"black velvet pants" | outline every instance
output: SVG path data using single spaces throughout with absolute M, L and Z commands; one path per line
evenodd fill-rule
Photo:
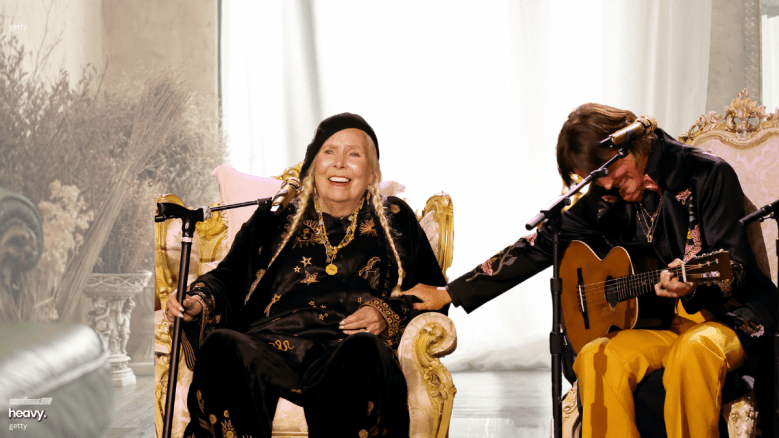
M 184 437 L 270 437 L 273 419 L 280 396 L 304 407 L 310 437 L 363 437 L 370 436 L 409 437 L 409 419 L 406 382 L 394 352 L 377 337 L 366 332 L 349 336 L 329 351 L 298 366 L 288 363 L 276 349 L 257 337 L 230 330 L 216 330 L 207 337 L 199 351 L 187 402 L 191 418 Z

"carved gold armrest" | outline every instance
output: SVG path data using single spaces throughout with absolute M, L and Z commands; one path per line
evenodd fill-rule
M 457 338 L 454 323 L 446 315 L 432 312 L 417 316 L 408 325 L 402 337 L 398 350 L 399 359 L 406 379 L 409 392 L 409 406 L 412 437 L 431 437 L 442 438 L 447 436 L 456 389 L 453 383 L 451 374 L 441 362 L 439 358 L 447 355 L 455 350 Z
M 562 438 L 577 438 L 581 436 L 581 420 L 578 408 L 578 401 L 577 397 L 578 389 L 578 382 L 574 382 L 572 386 L 562 401 Z M 553 431 L 553 424 L 550 424 L 550 438 L 551 438 Z
M 725 419 L 727 423 L 728 433 L 729 438 L 754 438 L 757 432 L 756 423 L 758 412 L 753 394 L 748 394 L 723 405 L 721 410 L 721 414 Z

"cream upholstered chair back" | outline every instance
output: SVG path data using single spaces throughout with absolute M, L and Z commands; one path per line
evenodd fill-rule
M 766 108 L 749 99 L 748 89 L 744 89 L 725 109 L 725 117 L 713 112 L 701 116 L 688 132 L 680 136 L 680 140 L 688 144 L 696 146 L 722 158 L 734 167 L 747 199 L 745 206 L 748 214 L 779 199 L 779 111 L 767 113 Z M 777 224 L 772 220 L 761 223 L 753 223 L 748 230 L 751 243 L 761 269 L 776 282 L 777 278 L 777 257 L 776 252 Z
M 408 404 L 411 418 L 411 437 L 447 437 L 455 392 L 450 372 L 440 363 L 440 358 L 453 352 L 456 347 L 456 333 L 453 322 L 443 314 L 432 312 L 417 316 L 408 325 L 398 347 L 398 357 L 407 381 L 409 396 Z M 188 283 L 214 268 L 226 254 L 240 226 L 250 218 L 254 210 L 250 207 L 214 212 L 211 218 L 197 225 L 193 240 L 188 277 Z M 181 220 L 170 220 L 155 224 L 155 292 L 158 309 L 162 308 L 177 287 L 181 245 Z M 228 205 L 273 196 L 280 188 L 284 179 L 298 176 L 300 169 L 299 165 L 288 169 L 279 177 L 267 178 L 248 175 L 222 165 L 212 172 L 219 185 L 219 205 Z M 451 199 L 445 192 L 431 196 L 423 210 L 417 216 L 429 239 L 444 274 L 452 262 L 453 240 L 453 209 Z M 171 327 L 159 309 L 155 315 L 155 422 L 158 437 L 162 432 L 169 368 L 169 355 L 171 344 Z M 273 425 L 273 437 L 304 437 L 308 435 L 303 409 L 282 398 L 279 403 Z M 186 405 L 187 393 L 192 380 L 192 371 L 182 357 L 179 365 L 172 430 L 172 436 L 181 437 L 190 418 Z M 406 187 L 396 182 L 381 182 L 380 193 L 385 196 L 401 194 Z M 156 202 L 169 202 L 184 205 L 177 196 L 168 194 L 160 197 Z

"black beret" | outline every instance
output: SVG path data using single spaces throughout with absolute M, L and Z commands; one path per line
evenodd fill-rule
M 325 119 L 319 124 L 314 137 L 307 148 L 304 162 L 301 168 L 300 178 L 303 179 L 325 141 L 333 135 L 338 132 L 345 129 L 355 128 L 364 131 L 372 140 L 376 148 L 377 159 L 379 155 L 378 141 L 375 133 L 369 124 L 360 115 L 349 113 L 341 113 Z

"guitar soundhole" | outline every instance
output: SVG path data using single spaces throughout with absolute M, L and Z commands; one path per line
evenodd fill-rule
M 607 303 L 613 308 L 618 304 L 619 300 L 619 293 L 618 282 L 613 279 L 615 278 L 608 276 L 605 281 L 605 298 Z

